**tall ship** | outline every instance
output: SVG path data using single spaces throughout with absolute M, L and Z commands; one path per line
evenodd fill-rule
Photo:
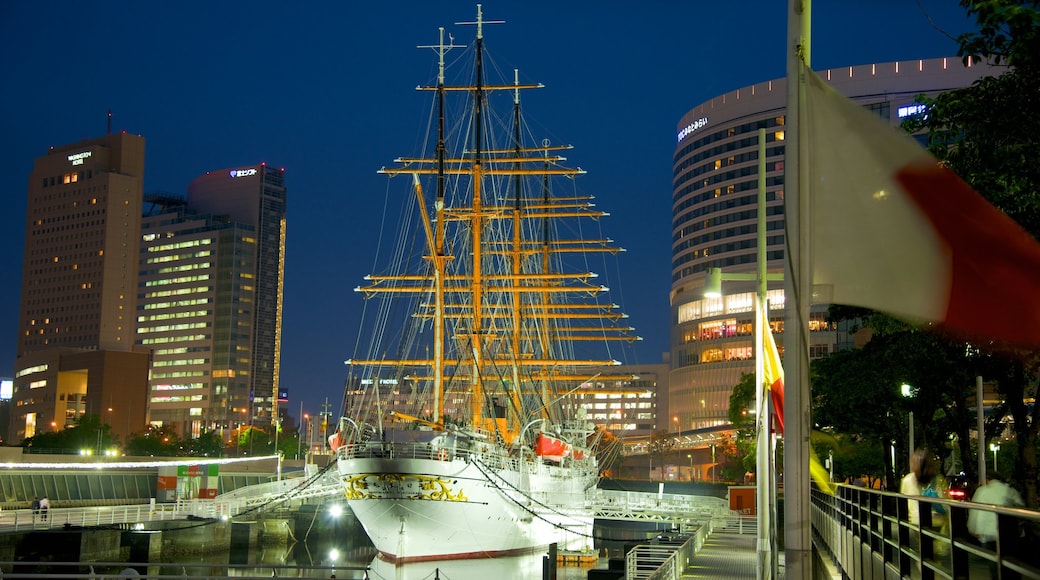
M 592 547 L 593 512 L 591 502 L 600 474 L 595 452 L 601 435 L 580 404 L 583 390 L 599 382 L 637 378 L 616 372 L 618 352 L 637 337 L 592 265 L 607 266 L 621 250 L 599 231 L 604 213 L 574 183 L 585 171 L 568 165 L 563 153 L 572 148 L 533 134 L 519 97 L 543 85 L 521 83 L 516 69 L 508 80 L 492 80 L 484 40 L 485 21 L 479 4 L 473 26 L 476 32 L 472 46 L 458 45 L 441 27 L 438 44 L 418 48 L 433 49 L 438 62 L 436 82 L 417 88 L 432 97 L 426 141 L 418 156 L 399 158 L 379 171 L 404 188 L 395 199 L 404 203 L 393 243 L 379 243 L 389 257 L 383 271 L 367 276 L 357 291 L 366 298 L 363 318 L 368 320 L 351 360 L 340 428 L 331 439 L 346 499 L 384 560 L 398 562 L 480 558 L 535 552 L 555 543 L 561 549 Z M 457 84 L 445 81 L 457 68 L 464 72 Z

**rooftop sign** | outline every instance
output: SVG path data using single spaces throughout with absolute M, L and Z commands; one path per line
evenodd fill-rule
M 67 159 L 74 165 L 82 165 L 85 159 L 90 157 L 92 154 L 91 150 L 69 155 L 68 154 Z
M 681 142 L 685 138 L 704 126 L 708 123 L 708 117 L 703 117 L 698 119 L 679 131 L 678 136 L 678 142 Z

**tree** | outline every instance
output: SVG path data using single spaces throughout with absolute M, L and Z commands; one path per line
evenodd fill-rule
M 734 387 L 730 397 L 729 404 L 728 419 L 736 432 L 733 460 L 742 469 L 741 478 L 746 473 L 755 473 L 757 478 L 757 438 L 755 432 L 756 416 L 751 412 L 756 401 L 756 384 L 755 373 L 742 373 L 739 383 Z
M 663 459 L 665 455 L 675 447 L 675 438 L 666 430 L 657 430 L 652 433 L 649 440 L 649 453 L 651 461 L 651 473 L 654 459 L 656 459 L 659 467 L 663 467 Z
M 870 484 L 886 475 L 886 457 L 885 448 L 877 441 L 869 440 L 843 433 L 832 436 L 816 436 L 812 438 L 814 448 L 820 458 L 832 459 L 834 463 L 832 470 L 834 477 L 834 481 L 839 482 L 865 476 Z
M 597 425 L 596 432 L 589 436 L 590 441 L 594 443 L 594 452 L 596 456 L 601 476 L 608 477 L 613 477 L 613 470 L 616 465 L 620 468 L 620 464 L 623 459 L 621 452 L 621 440 L 608 430 L 601 426 Z
M 54 451 L 71 454 L 77 454 L 85 452 L 103 454 L 105 450 L 113 448 L 117 443 L 116 439 L 111 433 L 111 427 L 106 424 L 102 424 L 99 416 L 94 414 L 86 414 L 81 416 L 72 427 L 52 432 L 41 433 L 33 437 L 25 439 L 22 444 L 23 446 Z
M 280 453 L 283 458 L 295 458 L 300 447 L 298 436 L 294 433 L 287 433 L 283 430 L 280 430 L 277 447 L 274 453 Z
M 233 446 L 237 448 L 239 455 L 263 455 L 271 453 L 273 449 L 271 436 L 265 431 L 257 427 L 249 425 L 244 425 L 232 432 L 232 438 Z
M 915 329 L 879 313 L 873 313 L 865 317 L 866 323 L 877 327 L 871 339 L 860 349 L 839 352 L 813 362 L 811 366 L 814 420 L 819 427 L 831 433 L 848 435 L 851 440 L 886 449 L 895 441 L 900 473 L 908 471 L 910 412 L 915 418 L 915 446 L 930 446 L 940 451 L 954 432 L 963 446 L 969 446 L 968 429 L 972 415 L 965 403 L 972 392 L 978 362 L 972 351 L 933 332 Z M 899 476 L 886 461 L 886 478 L 890 490 L 894 489 Z M 862 316 L 862 312 L 839 310 L 831 310 L 830 316 L 853 315 Z M 910 385 L 915 395 L 905 398 L 900 391 L 903 384 Z
M 189 455 L 196 457 L 221 457 L 224 455 L 225 445 L 219 433 L 213 430 L 207 430 L 201 433 L 199 437 L 187 440 L 184 445 Z
M 728 419 L 739 437 L 754 437 L 755 418 L 752 412 L 754 403 L 756 399 L 755 374 L 751 373 L 742 373 L 740 380 L 733 388 L 729 401 Z
M 148 427 L 144 433 L 140 435 L 135 434 L 130 437 L 126 446 L 126 454 L 136 456 L 178 456 L 184 454 L 180 438 L 174 430 L 168 426 L 157 427 L 153 425 Z
M 748 454 L 746 445 L 742 448 L 734 438 L 725 437 L 714 442 L 715 461 L 716 466 L 712 468 L 717 471 L 723 481 L 734 482 L 744 482 L 747 471 L 744 464 L 744 460 L 749 457 L 754 458 L 753 447 L 751 447 L 752 453 Z
M 961 5 L 977 20 L 978 30 L 958 37 L 960 57 L 982 59 L 1008 68 L 997 76 L 980 79 L 970 87 L 946 92 L 931 99 L 920 98 L 927 111 L 908 120 L 905 126 L 912 131 L 927 131 L 930 151 L 978 191 L 1036 237 L 1040 234 L 1040 152 L 1040 117 L 1034 113 L 1040 109 L 1040 13 L 1037 0 L 962 0 Z M 986 428 L 987 433 L 994 432 L 997 424 L 1005 417 L 1012 418 L 1017 444 L 1017 469 L 1013 478 L 1021 489 L 1027 506 L 1038 508 L 1037 485 L 1038 475 L 1037 444 L 1040 428 L 1035 405 L 1030 406 L 1025 402 L 1036 398 L 1040 359 L 1038 353 L 1024 351 L 997 343 L 977 345 L 986 351 L 989 365 L 987 380 L 996 380 L 1004 402 Z

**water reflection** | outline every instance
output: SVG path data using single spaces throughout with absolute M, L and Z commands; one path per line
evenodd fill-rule
M 142 574 L 156 575 L 226 577 L 257 577 L 330 578 L 334 573 L 337 580 L 369 578 L 373 580 L 422 580 L 438 578 L 449 580 L 477 578 L 536 580 L 542 579 L 547 556 L 541 553 L 511 557 L 411 563 L 399 565 L 377 558 L 377 552 L 358 521 L 349 513 L 335 519 L 323 519 L 320 513 L 315 516 L 300 517 L 296 520 L 295 531 L 283 534 L 285 541 L 281 543 L 254 543 L 236 546 L 234 528 L 228 532 L 233 537 L 228 550 L 204 550 L 202 545 L 209 542 L 220 543 L 218 538 L 209 535 L 203 542 L 167 531 L 164 536 L 161 562 L 153 562 Z M 557 567 L 558 580 L 585 580 L 592 565 Z M 268 530 L 285 522 L 260 521 L 254 524 Z M 280 537 L 269 532 L 265 537 Z
M 401 565 L 396 565 L 376 558 L 371 562 L 370 578 L 381 580 L 426 580 L 436 578 L 451 580 L 476 579 L 524 579 L 537 580 L 543 578 L 543 567 L 545 559 L 543 555 L 534 554 L 526 556 L 517 556 L 489 559 L 476 559 L 413 563 Z M 585 580 L 591 567 L 558 567 L 556 577 L 560 580 Z
M 144 574 L 198 577 L 255 577 L 330 578 L 334 575 L 337 580 L 368 578 L 374 580 L 423 580 L 434 579 L 455 580 L 475 578 L 525 579 L 536 580 L 543 578 L 543 567 L 547 565 L 547 556 L 540 554 L 494 558 L 395 564 L 376 557 L 373 547 L 346 547 L 350 539 L 331 536 L 320 540 L 281 546 L 260 546 L 248 551 L 232 550 L 230 554 L 211 553 L 189 558 L 181 557 L 174 563 L 169 561 L 148 567 Z M 558 580 L 585 580 L 592 565 L 584 566 L 557 567 Z

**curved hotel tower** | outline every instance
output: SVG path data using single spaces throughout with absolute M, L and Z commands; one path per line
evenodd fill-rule
M 672 282 L 670 296 L 672 328 L 668 401 L 672 429 L 725 429 L 728 425 L 729 396 L 743 373 L 754 373 L 753 333 L 755 282 L 723 282 L 721 298 L 703 297 L 708 268 L 721 268 L 724 274 L 755 274 L 757 257 L 758 132 L 766 130 L 766 219 L 767 273 L 782 275 L 784 268 L 784 183 L 786 84 L 785 78 L 752 85 L 714 98 L 688 111 L 677 124 L 677 144 L 673 158 Z M 844 67 L 819 72 L 836 90 L 896 125 L 918 105 L 914 97 L 967 86 L 993 69 L 978 65 L 965 67 L 958 57 Z M 827 304 L 812 305 L 808 342 L 812 359 L 846 347 L 849 333 L 825 321 Z M 785 300 L 782 281 L 768 282 L 769 323 L 782 353 Z

